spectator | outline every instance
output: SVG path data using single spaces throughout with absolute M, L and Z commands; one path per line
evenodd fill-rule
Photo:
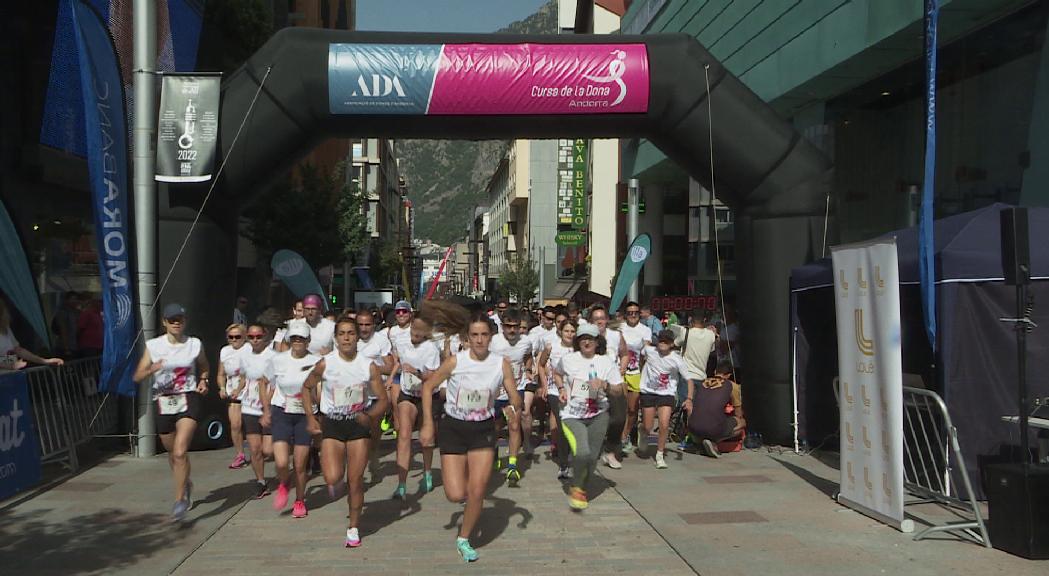
M 247 317 L 248 299 L 244 296 L 238 296 L 233 313 L 232 324 L 246 325 L 248 324 Z
M 25 367 L 27 362 L 57 366 L 63 365 L 64 361 L 60 358 L 43 358 L 27 350 L 20 345 L 11 328 L 11 315 L 5 302 L 0 298 L 0 370 L 16 370 Z
M 652 309 L 650 305 L 645 305 L 641 307 L 641 323 L 648 327 L 652 332 L 653 334 L 657 334 L 664 329 L 664 327 L 658 318 L 652 314 Z
M 509 306 L 509 301 L 505 298 L 501 298 L 497 301 L 495 313 L 490 315 L 491 319 L 495 322 L 496 326 L 501 329 L 501 315 L 505 313 Z
M 708 362 L 715 346 L 716 333 L 707 327 L 708 314 L 698 309 L 692 312 L 690 326 L 686 329 L 675 329 L 676 338 L 674 344 L 680 348 L 689 372 L 688 378 L 698 381 L 704 380 L 707 376 Z
M 102 304 L 100 299 L 91 299 L 80 313 L 77 323 L 76 334 L 77 347 L 81 357 L 99 356 L 103 353 L 104 341 L 104 326 Z
M 685 408 L 688 413 L 688 429 L 694 439 L 700 441 L 703 453 L 713 458 L 721 457 L 716 443 L 723 441 L 738 438 L 746 426 L 741 400 L 741 386 L 731 379 L 732 365 L 727 363 L 719 363 L 715 376 L 704 379 L 697 388 L 692 380 L 688 380 L 688 393 Z
M 77 352 L 77 327 L 81 304 L 80 295 L 74 291 L 69 291 L 64 294 L 62 305 L 54 315 L 51 322 L 51 330 L 55 338 L 55 349 L 62 357 L 74 357 Z

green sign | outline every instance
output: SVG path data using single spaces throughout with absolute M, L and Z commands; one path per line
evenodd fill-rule
M 587 227 L 587 189 L 588 155 L 589 141 L 584 139 L 576 139 L 573 146 L 572 157 L 572 219 L 571 224 L 573 229 L 582 230 Z
M 556 234 L 555 239 L 556 244 L 562 246 L 581 246 L 586 244 L 587 240 L 587 236 L 585 232 L 581 231 L 572 230 L 570 231 L 560 231 Z

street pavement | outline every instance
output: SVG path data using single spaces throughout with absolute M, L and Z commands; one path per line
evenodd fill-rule
M 330 574 L 364 570 L 371 575 L 416 574 L 643 574 L 766 575 L 995 574 L 1049 574 L 1049 562 L 1027 561 L 948 534 L 920 541 L 834 503 L 837 471 L 814 457 L 767 449 L 724 455 L 719 461 L 688 453 L 668 452 L 669 470 L 655 470 L 651 460 L 628 456 L 621 471 L 602 468 L 589 510 L 579 514 L 568 510 L 565 493 L 544 446 L 516 489 L 494 476 L 478 531 L 472 539 L 481 559 L 468 567 L 458 557 L 453 544 L 462 507 L 447 501 L 439 485 L 432 494 L 417 494 L 419 471 L 411 473 L 407 503 L 391 499 L 396 483 L 391 440 L 385 440 L 381 482 L 369 487 L 362 522 L 363 547 L 345 550 L 346 500 L 330 501 L 319 477 L 308 488 L 309 517 L 300 520 L 272 510 L 271 499 L 250 500 L 250 470 L 227 470 L 231 450 L 193 453 L 194 507 L 181 525 L 170 522 L 170 479 L 165 458 L 113 457 L 48 490 L 0 504 L 0 574 L 288 574 Z M 952 518 L 933 506 L 919 507 L 914 521 Z

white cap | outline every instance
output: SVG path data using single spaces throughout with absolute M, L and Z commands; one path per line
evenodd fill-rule
M 575 337 L 576 338 L 583 336 L 589 336 L 595 338 L 599 337 L 599 331 L 596 325 L 590 324 L 586 324 L 578 327 Z
M 289 324 L 286 335 L 286 338 L 290 339 L 292 337 L 299 336 L 308 339 L 310 338 L 310 326 L 304 321 L 294 321 Z

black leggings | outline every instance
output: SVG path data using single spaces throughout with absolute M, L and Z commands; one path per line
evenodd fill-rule
M 556 439 L 557 457 L 559 467 L 564 468 L 568 467 L 570 461 L 569 446 L 562 427 L 560 396 L 553 394 L 547 394 L 547 401 L 549 409 L 554 415 L 557 429 Z

